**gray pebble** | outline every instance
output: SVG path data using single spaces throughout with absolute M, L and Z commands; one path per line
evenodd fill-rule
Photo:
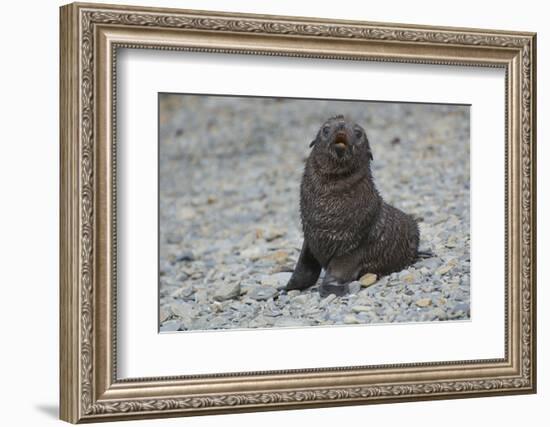
M 164 305 L 166 306 L 161 307 L 159 314 L 159 320 L 162 324 L 164 322 L 173 314 L 171 309 L 170 306 Z
M 240 282 L 224 282 L 217 287 L 213 298 L 217 301 L 223 301 L 231 299 L 236 298 L 240 295 Z
M 292 304 L 298 304 L 303 305 L 307 303 L 310 299 L 310 295 L 306 294 L 302 294 L 295 296 L 291 301 Z
M 268 286 L 255 286 L 250 289 L 247 293 L 248 297 L 254 300 L 266 300 L 275 296 L 279 292 L 274 287 Z
M 349 290 L 350 294 L 358 294 L 362 287 L 361 282 L 355 281 L 349 284 Z
M 194 304 L 176 300 L 170 304 L 170 308 L 173 314 L 174 314 L 179 317 L 183 318 L 188 317 L 193 313 L 194 309 Z
M 320 307 L 325 307 L 329 305 L 332 301 L 336 299 L 336 297 L 334 294 L 330 294 L 322 300 L 320 302 Z
M 175 261 L 177 262 L 190 261 L 194 261 L 195 259 L 195 258 L 192 252 L 188 251 L 186 251 L 176 256 Z
M 177 320 L 170 320 L 163 323 L 160 329 L 161 332 L 172 332 L 180 330 L 181 322 Z
M 349 314 L 345 315 L 343 320 L 345 324 L 358 324 L 359 322 L 359 321 L 356 316 L 355 316 L 352 314 Z
M 462 312 L 468 314 L 470 313 L 470 304 L 468 303 L 458 303 L 460 304 L 456 304 L 453 308 L 454 312 Z
M 429 258 L 421 261 L 417 264 L 422 267 L 426 267 L 427 269 L 432 271 L 438 268 L 441 264 L 441 260 L 436 257 L 432 257 L 434 258 Z

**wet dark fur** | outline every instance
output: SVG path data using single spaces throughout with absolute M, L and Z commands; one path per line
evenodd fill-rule
M 326 271 L 324 283 L 345 284 L 357 279 L 365 273 L 388 274 L 402 269 L 415 262 L 418 256 L 419 229 L 416 221 L 410 216 L 383 201 L 375 186 L 370 167 L 373 156 L 365 131 L 356 124 L 345 120 L 343 116 L 335 116 L 324 123 L 311 145 L 313 148 L 307 160 L 302 180 L 300 205 L 304 240 L 302 251 L 295 270 L 286 289 L 304 289 L 315 284 L 323 267 Z

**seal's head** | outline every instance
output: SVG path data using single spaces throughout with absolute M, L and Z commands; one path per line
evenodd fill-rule
M 326 120 L 318 131 L 316 138 L 312 141 L 310 145 L 313 149 L 311 155 L 315 157 L 317 165 L 329 173 L 339 172 L 338 173 L 352 172 L 358 168 L 363 167 L 369 167 L 370 162 L 373 158 L 372 153 L 368 139 L 364 129 L 357 124 L 348 120 L 342 115 L 337 115 Z

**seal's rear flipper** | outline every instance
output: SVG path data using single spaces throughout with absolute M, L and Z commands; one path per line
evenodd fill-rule
M 349 294 L 349 283 L 341 283 L 331 275 L 327 273 L 324 278 L 320 286 L 319 291 L 321 298 L 327 297 L 328 295 L 333 294 L 336 296 L 343 296 Z
M 429 250 L 425 250 L 421 251 L 418 251 L 417 254 L 417 260 L 427 259 L 428 258 L 432 258 L 436 256 L 436 254 Z

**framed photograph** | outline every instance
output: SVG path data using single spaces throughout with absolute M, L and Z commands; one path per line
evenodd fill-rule
M 536 36 L 532 33 L 88 4 L 70 4 L 61 8 L 60 132 L 61 136 L 61 215 L 60 352 L 61 418 L 72 423 L 145 418 L 530 393 L 536 392 L 536 170 L 535 120 Z

